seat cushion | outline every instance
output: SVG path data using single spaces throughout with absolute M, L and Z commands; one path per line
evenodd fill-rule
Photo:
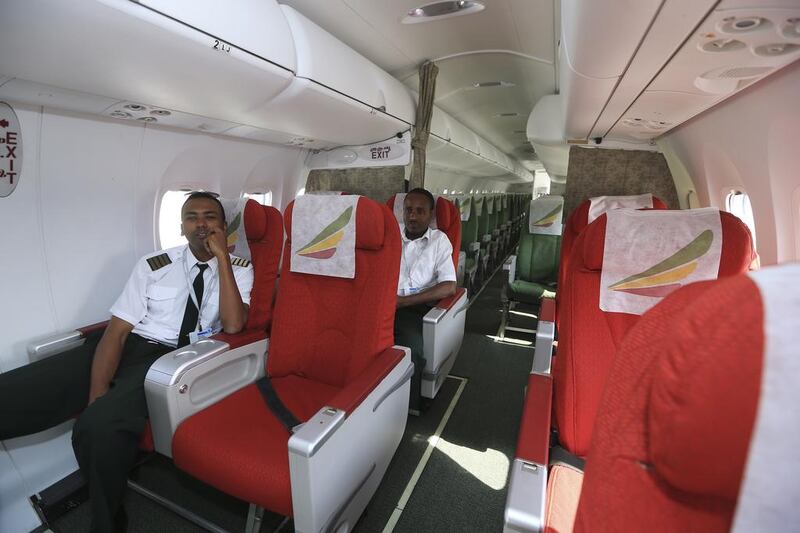
M 525 281 L 521 280 L 516 280 L 509 285 L 509 300 L 534 304 L 538 303 L 543 296 L 555 297 L 555 288 L 551 285 Z
M 557 464 L 551 466 L 548 477 L 546 507 L 545 512 L 545 533 L 570 533 L 573 529 L 583 482 L 583 472 L 565 465 Z
M 288 454 L 288 432 L 266 406 L 256 385 L 252 384 L 240 390 L 184 421 L 178 428 L 173 441 L 173 456 L 178 467 L 223 491 L 248 502 L 257 504 L 287 516 L 292 516 L 292 506 Z M 288 409 L 301 421 L 307 421 L 337 393 L 339 389 L 293 375 L 272 379 L 276 392 Z

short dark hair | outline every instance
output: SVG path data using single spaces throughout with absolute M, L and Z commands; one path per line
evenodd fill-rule
M 423 188 L 415 188 L 407 193 L 407 195 L 414 194 L 425 196 L 428 200 L 432 211 L 435 209 L 435 201 L 434 197 L 431 192 Z
M 192 200 L 199 199 L 209 199 L 215 202 L 219 209 L 222 216 L 224 222 L 226 218 L 225 210 L 222 204 L 219 200 L 217 194 L 205 191 L 197 191 L 189 194 L 186 199 L 183 205 L 185 206 L 185 204 Z

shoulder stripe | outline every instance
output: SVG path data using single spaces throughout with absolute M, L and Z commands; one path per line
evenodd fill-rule
M 250 265 L 250 261 L 246 259 L 238 257 L 233 257 L 231 260 L 232 265 L 243 267 L 246 267 Z
M 159 269 L 172 263 L 171 259 L 167 253 L 164 253 L 157 256 L 152 257 L 147 259 L 147 262 L 153 272 Z

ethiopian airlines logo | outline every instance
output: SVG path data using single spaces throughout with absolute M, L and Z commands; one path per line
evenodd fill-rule
M 353 207 L 351 206 L 346 209 L 332 222 L 327 226 L 311 241 L 297 252 L 297 255 L 315 259 L 330 259 L 336 252 L 337 246 L 344 236 L 345 228 L 351 219 L 353 211 Z
M 541 228 L 550 227 L 557 219 L 563 208 L 563 204 L 561 204 L 555 208 L 543 217 L 533 223 L 533 226 Z
M 227 248 L 229 253 L 233 253 L 235 249 L 238 240 L 238 236 L 237 231 L 241 223 L 241 210 L 228 225 L 226 233 L 227 237 Z
M 701 233 L 691 242 L 666 259 L 646 270 L 608 286 L 610 290 L 619 291 L 641 296 L 658 297 L 663 297 L 683 286 L 680 282 L 697 269 L 699 259 L 709 251 L 714 238 L 712 230 L 706 230 Z

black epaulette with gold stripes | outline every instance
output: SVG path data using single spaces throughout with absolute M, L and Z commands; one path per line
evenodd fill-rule
M 246 267 L 250 265 L 250 261 L 246 259 L 238 257 L 232 257 L 231 260 L 232 265 L 243 267 Z
M 171 259 L 167 253 L 164 253 L 157 256 L 151 257 L 147 259 L 147 262 L 153 272 L 168 265 L 172 263 Z

